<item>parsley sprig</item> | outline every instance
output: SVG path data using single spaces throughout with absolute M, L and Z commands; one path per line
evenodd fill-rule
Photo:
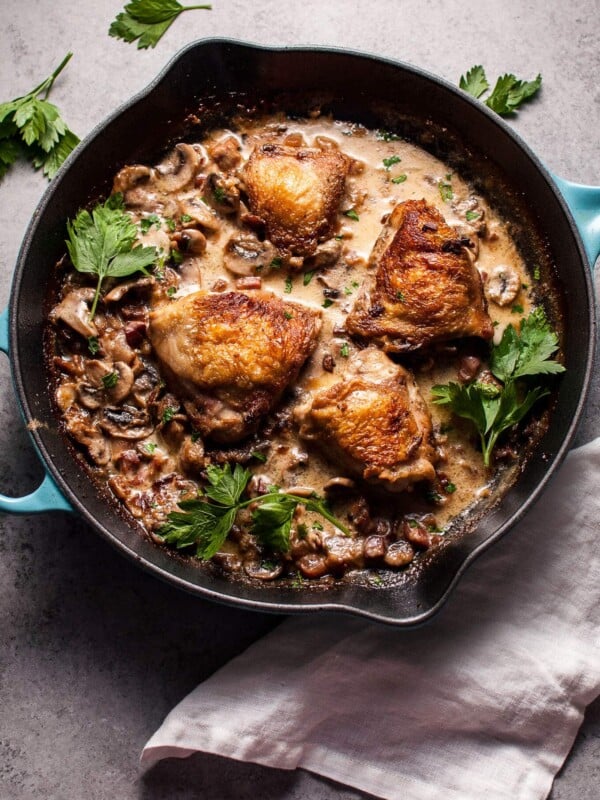
M 178 16 L 185 11 L 200 9 L 211 10 L 212 6 L 210 4 L 183 6 L 176 0 L 133 0 L 124 7 L 124 11 L 118 14 L 109 29 L 109 35 L 129 43 L 137 41 L 137 49 L 154 48 L 158 42 Z
M 539 399 L 549 394 L 549 390 L 542 385 L 532 386 L 529 380 L 532 376 L 556 374 L 563 372 L 565 368 L 551 357 L 558 348 L 558 337 L 550 327 L 543 310 L 538 307 L 523 320 L 519 331 L 511 324 L 505 329 L 500 343 L 492 348 L 490 363 L 490 371 L 503 385 L 474 381 L 464 385 L 454 382 L 432 387 L 433 402 L 440 405 L 448 405 L 455 415 L 472 421 L 480 435 L 484 464 L 489 466 L 493 449 L 501 433 L 521 421 Z
M 298 505 L 303 505 L 308 510 L 319 514 L 348 536 L 349 530 L 331 514 L 322 498 L 317 496 L 306 498 L 283 492 L 274 486 L 267 494 L 245 500 L 241 500 L 252 474 L 237 463 L 232 471 L 230 463 L 222 467 L 211 465 L 207 467 L 208 484 L 198 498 L 179 502 L 180 511 L 170 512 L 166 522 L 158 529 L 157 534 L 163 541 L 180 549 L 196 545 L 196 557 L 205 560 L 210 559 L 219 551 L 226 539 L 240 510 L 253 504 L 251 532 L 267 547 L 274 551 L 284 553 L 290 549 L 290 535 L 294 514 Z
M 67 126 L 61 117 L 59 109 L 47 100 L 49 94 L 56 79 L 73 56 L 70 51 L 52 74 L 27 94 L 11 101 L 0 104 L 0 181 L 21 153 L 28 158 L 36 169 L 41 168 L 46 177 L 52 178 L 63 162 L 80 140 Z
M 95 294 L 90 313 L 90 320 L 94 318 L 103 281 L 108 277 L 125 277 L 139 271 L 147 274 L 146 268 L 156 262 L 158 254 L 155 247 L 134 246 L 138 233 L 138 228 L 124 209 L 122 195 L 110 196 L 104 204 L 97 204 L 91 213 L 86 210 L 80 210 L 74 220 L 67 222 L 68 239 L 66 243 L 71 260 L 77 271 L 98 276 Z
M 524 81 L 509 73 L 499 77 L 491 93 L 484 102 L 487 106 L 500 115 L 505 116 L 515 113 L 518 107 L 535 95 L 541 87 L 542 79 L 540 74 L 532 81 Z M 484 68 L 480 65 L 475 65 L 460 78 L 459 87 L 476 98 L 480 98 L 490 87 Z

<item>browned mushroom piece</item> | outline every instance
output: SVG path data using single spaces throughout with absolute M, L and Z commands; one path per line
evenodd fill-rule
M 235 137 L 230 135 L 216 142 L 207 148 L 210 156 L 217 164 L 221 170 L 228 171 L 236 168 L 241 162 L 241 146 L 239 142 Z
M 392 543 L 388 548 L 384 558 L 384 561 L 388 566 L 397 568 L 405 566 L 413 561 L 415 553 L 410 543 L 404 540 L 399 540 L 399 541 Z
M 201 155 L 192 145 L 180 143 L 171 152 L 163 162 L 156 167 L 152 182 L 158 190 L 167 193 L 172 193 L 183 189 L 192 182 L 203 159 Z
M 195 224 L 199 226 L 209 233 L 217 232 L 221 226 L 221 222 L 215 213 L 201 198 L 197 192 L 192 195 L 183 197 L 179 201 L 179 215 L 191 218 L 185 225 Z
M 219 213 L 227 215 L 236 214 L 240 207 L 240 200 L 239 179 L 233 177 L 229 177 L 217 172 L 213 172 L 208 175 L 205 183 L 203 196 Z
M 261 241 L 255 236 L 249 233 L 233 236 L 228 242 L 224 250 L 223 261 L 224 265 L 230 272 L 240 276 L 264 275 L 268 273 L 278 258 L 278 250 L 267 240 Z
M 98 336 L 98 331 L 95 324 L 90 319 L 90 310 L 89 305 L 93 300 L 95 293 L 93 289 L 89 288 L 81 288 L 70 291 L 56 307 L 51 312 L 49 316 L 51 321 L 56 324 L 60 320 L 66 324 L 79 334 L 86 338 Z
M 245 563 L 244 564 L 244 570 L 249 577 L 260 580 L 265 581 L 273 580 L 280 576 L 283 570 L 283 566 L 280 562 L 250 561 Z
M 196 229 L 190 228 L 186 228 L 179 233 L 178 242 L 178 248 L 183 254 L 187 254 L 195 256 L 203 255 L 206 251 L 207 243 L 206 238 L 202 232 Z
M 104 432 L 117 439 L 136 440 L 145 438 L 151 434 L 154 429 L 147 412 L 138 409 L 131 406 L 123 406 L 121 407 L 108 407 L 104 408 L 102 417 L 99 421 L 99 426 Z

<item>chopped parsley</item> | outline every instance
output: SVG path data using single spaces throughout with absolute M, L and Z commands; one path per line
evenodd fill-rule
M 293 284 L 291 276 L 287 276 L 285 280 L 284 292 L 288 294 L 292 293 L 293 288 Z
M 149 230 L 153 227 L 159 228 L 161 224 L 161 220 L 156 214 L 152 214 L 140 220 L 140 229 L 142 234 L 147 234 Z
M 164 221 L 167 226 L 167 227 L 170 232 L 175 232 L 177 225 L 174 219 L 172 218 L 165 218 Z
M 184 224 L 186 224 L 191 222 L 193 218 L 189 215 L 188 214 L 184 214 L 180 216 L 180 221 Z
M 522 305 L 520 304 L 516 304 L 512 306 L 511 312 L 514 313 L 522 314 L 524 313 L 524 309 Z
M 172 286 L 168 288 L 166 294 L 171 298 L 174 296 L 177 290 L 176 287 Z
M 286 310 L 285 312 L 284 310 L 284 315 L 287 320 L 291 320 L 293 318 L 293 314 L 290 312 Z
M 157 444 L 153 442 L 148 442 L 143 445 L 143 450 L 149 454 L 153 454 L 157 448 Z
M 470 222 L 479 219 L 480 215 L 479 213 L 471 210 L 467 210 L 466 215 L 466 220 Z
M 445 485 L 444 490 L 447 494 L 453 494 L 457 489 L 456 485 L 455 484 L 450 482 Z
M 96 355 L 100 350 L 98 338 L 94 336 L 89 336 L 87 342 L 88 340 L 88 349 L 91 355 Z
M 102 383 L 105 389 L 109 389 L 113 388 L 117 385 L 119 378 L 119 373 L 112 371 L 102 377 Z
M 334 301 L 330 298 L 325 298 L 323 303 L 322 306 L 322 307 L 326 309 L 330 307 L 333 303 Z
M 308 271 L 304 273 L 303 280 L 303 284 L 304 286 L 308 286 L 310 284 L 315 273 L 315 271 Z
M 387 142 L 394 141 L 398 141 L 402 138 L 400 136 L 389 131 L 379 129 L 376 133 L 376 139 Z
M 540 268 L 539 266 L 535 266 L 533 273 L 534 280 L 539 281 L 540 279 L 541 271 L 540 273 Z
M 163 411 L 161 419 L 163 423 L 171 422 L 179 408 L 168 406 Z
M 400 302 L 404 303 L 405 301 L 405 296 L 403 292 L 399 290 L 398 290 L 395 295 L 397 300 Z
M 407 179 L 407 174 L 401 174 L 391 179 L 392 184 L 399 184 L 404 183 Z
M 438 183 L 438 187 L 441 197 L 444 202 L 448 202 L 453 199 L 453 192 L 451 183 L 449 181 L 452 177 L 447 175 L 445 181 L 440 180 Z
M 348 343 L 345 342 L 341 345 L 340 350 L 340 356 L 346 358 L 350 357 L 349 356 L 349 348 Z
M 401 162 L 401 158 L 395 154 L 391 156 L 383 159 L 383 165 L 388 172 L 392 166 L 396 164 Z
M 346 216 L 351 219 L 358 222 L 360 218 L 355 209 L 350 209 L 342 213 Z
M 273 258 L 270 264 L 270 267 L 274 269 L 278 269 L 281 267 L 282 263 L 282 259 L 278 257 L 274 258 Z
M 174 264 L 178 265 L 182 263 L 183 261 L 183 256 L 181 252 L 177 249 L 173 248 L 170 253 L 170 257 Z
M 251 455 L 252 455 L 252 457 L 259 461 L 263 463 L 267 461 L 267 456 L 263 453 L 259 451 L 254 451 Z

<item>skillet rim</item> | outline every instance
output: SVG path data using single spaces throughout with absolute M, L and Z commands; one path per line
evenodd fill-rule
M 335 600 L 291 605 L 286 603 L 237 597 L 226 593 L 228 583 L 224 583 L 224 592 L 195 584 L 133 551 L 119 537 L 97 520 L 63 476 L 36 428 L 29 430 L 44 468 L 83 519 L 112 545 L 145 570 L 193 594 L 234 606 L 274 613 L 304 613 L 318 611 L 341 612 L 400 627 L 415 627 L 426 622 L 441 609 L 467 568 L 482 554 L 521 520 L 538 499 L 567 454 L 588 396 L 597 338 L 597 321 L 591 270 L 579 231 L 569 207 L 545 166 L 521 137 L 506 122 L 480 102 L 446 80 L 428 71 L 404 62 L 346 48 L 313 45 L 273 46 L 220 37 L 195 40 L 178 51 L 148 85 L 122 104 L 91 131 L 61 167 L 56 177 L 46 189 L 26 230 L 14 273 L 9 303 L 9 328 L 11 372 L 22 412 L 27 424 L 35 420 L 28 398 L 18 346 L 17 310 L 21 286 L 29 251 L 38 223 L 58 190 L 64 176 L 104 131 L 127 110 L 154 93 L 163 81 L 167 80 L 178 64 L 190 51 L 199 50 L 207 46 L 261 51 L 268 54 L 292 52 L 318 53 L 335 56 L 348 56 L 389 66 L 410 73 L 440 86 L 456 100 L 468 104 L 502 130 L 526 156 L 554 195 L 572 233 L 579 256 L 579 265 L 583 271 L 590 334 L 582 379 L 582 389 L 573 416 L 563 433 L 560 446 L 551 457 L 545 471 L 528 498 L 484 540 L 467 553 L 443 592 L 437 599 L 420 613 L 398 618 L 356 605 Z

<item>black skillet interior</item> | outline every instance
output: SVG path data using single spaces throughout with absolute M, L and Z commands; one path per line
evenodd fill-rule
M 48 190 L 30 225 L 18 262 L 11 301 L 11 332 L 13 372 L 26 417 L 44 423 L 32 433 L 46 465 L 71 503 L 98 532 L 142 566 L 180 587 L 218 600 L 278 612 L 337 609 L 400 625 L 411 625 L 424 621 L 440 607 L 453 584 L 470 561 L 500 536 L 525 512 L 566 450 L 582 407 L 593 355 L 594 323 L 591 284 L 579 240 L 569 215 L 539 162 L 508 128 L 482 106 L 436 78 L 411 67 L 349 52 L 302 48 L 276 51 L 228 41 L 197 42 L 183 50 L 149 89 L 120 110 L 85 141 Z M 551 425 L 513 490 L 467 535 L 456 539 L 426 562 L 417 579 L 382 588 L 346 584 L 316 593 L 307 588 L 257 588 L 225 579 L 171 557 L 132 529 L 102 497 L 72 456 L 57 427 L 48 398 L 48 380 L 43 363 L 43 333 L 48 283 L 52 266 L 64 252 L 65 220 L 96 196 L 106 192 L 118 167 L 159 153 L 173 137 L 172 125 L 203 98 L 246 92 L 253 98 L 308 91 L 327 94 L 336 117 L 385 128 L 390 122 L 382 108 L 406 108 L 417 117 L 455 132 L 467 150 L 492 169 L 499 168 L 514 199 L 526 206 L 557 268 L 557 284 L 562 287 L 565 330 L 564 355 L 568 370 L 561 383 Z

